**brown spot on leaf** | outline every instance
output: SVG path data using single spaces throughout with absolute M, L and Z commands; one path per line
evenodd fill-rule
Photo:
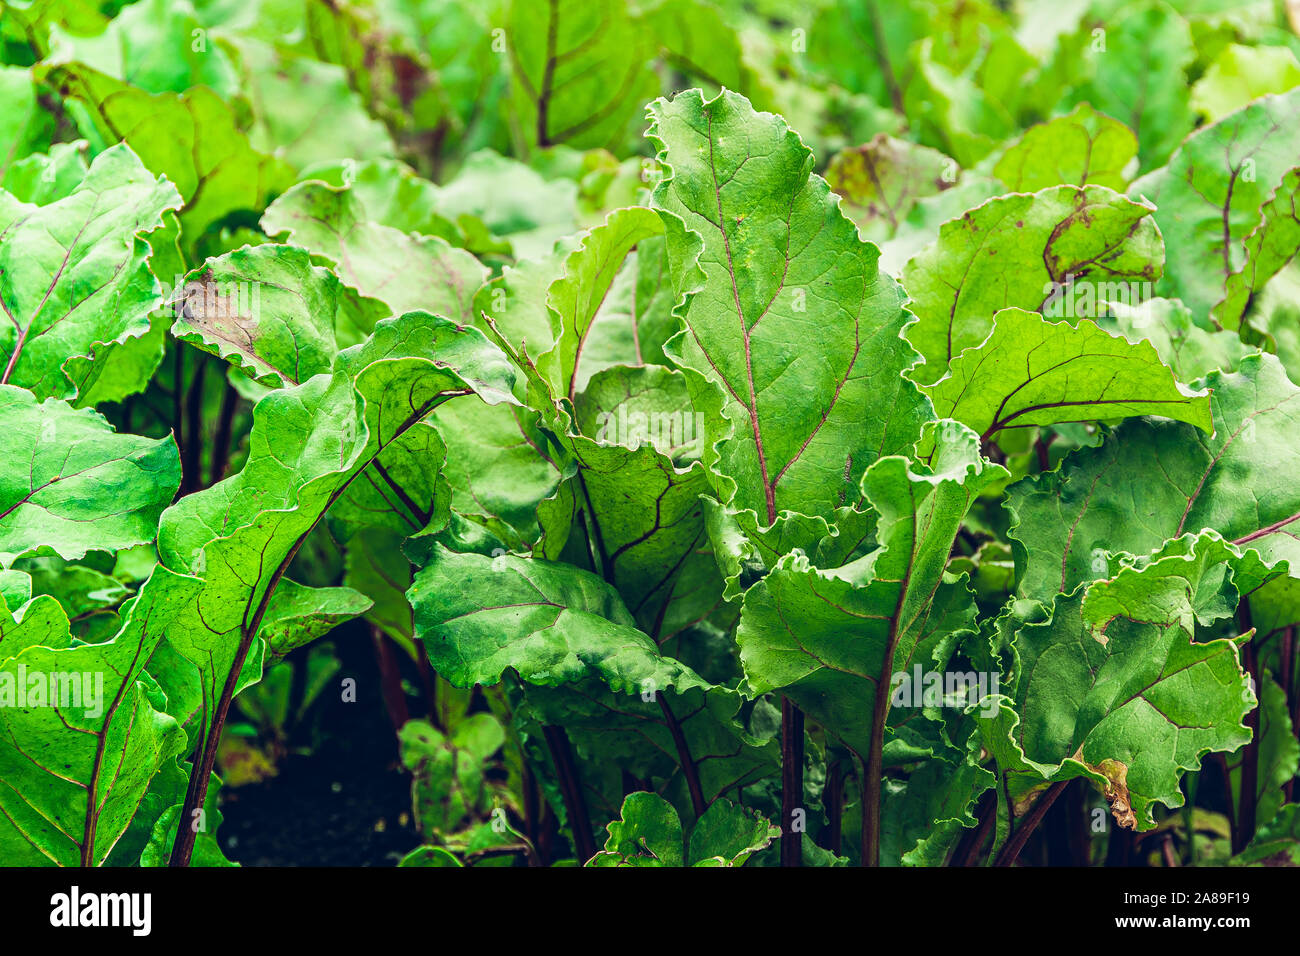
M 1136 817 L 1131 808 L 1129 791 L 1127 785 L 1127 765 L 1117 760 L 1107 758 L 1091 768 L 1103 774 L 1108 780 L 1103 792 L 1118 826 L 1129 829 L 1136 829 Z

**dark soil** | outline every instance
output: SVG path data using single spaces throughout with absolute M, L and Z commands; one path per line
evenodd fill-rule
M 293 729 L 290 748 L 312 748 L 308 755 L 291 754 L 280 761 L 278 775 L 262 782 L 222 790 L 223 821 L 217 837 L 226 857 L 245 866 L 393 866 L 422 841 L 410 822 L 410 779 L 400 764 L 394 730 L 382 702 L 379 677 L 368 633 L 360 628 L 335 631 L 335 648 L 343 665 L 330 687 L 312 706 L 302 725 Z M 356 703 L 344 703 L 337 689 L 345 676 L 356 680 Z

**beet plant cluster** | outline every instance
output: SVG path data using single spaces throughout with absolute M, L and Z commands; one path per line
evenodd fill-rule
M 1300 11 L 1283 3 L 861 0 L 794 5 L 755 0 L 10 0 L 0 20 L 0 863 L 37 866 L 230 865 L 218 831 L 258 727 L 284 728 L 319 698 L 386 701 L 412 795 L 408 866 L 1157 865 L 1300 863 L 1298 645 L 1300 585 Z M 351 674 L 332 645 L 360 637 L 378 648 L 376 672 Z

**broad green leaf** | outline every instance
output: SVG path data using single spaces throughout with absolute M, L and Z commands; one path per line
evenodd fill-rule
M 596 866 L 660 866 L 679 867 L 685 865 L 684 840 L 681 822 L 675 809 L 663 798 L 649 792 L 638 792 L 627 795 L 620 818 L 607 825 L 609 835 L 603 852 L 598 854 L 589 864 Z
M 481 822 L 491 815 L 494 804 L 492 788 L 485 775 L 489 760 L 505 744 L 505 732 L 492 714 L 478 713 L 461 722 L 449 736 L 422 719 L 409 721 L 399 731 L 402 760 L 412 776 L 412 801 L 419 829 L 427 839 L 447 842 L 449 837 L 473 822 Z
M 86 140 L 79 140 L 72 143 L 58 143 L 50 146 L 48 153 L 32 153 L 9 164 L 0 178 L 0 188 L 22 202 L 43 206 L 71 195 L 84 178 L 88 169 Z
M 255 406 L 248 462 L 240 472 L 213 487 L 183 498 L 162 515 L 158 552 L 163 565 L 202 578 L 203 589 L 167 631 L 168 643 L 200 669 L 206 713 L 210 715 L 242 647 L 254 642 L 290 559 L 327 510 L 382 452 L 445 401 L 475 389 L 487 401 L 509 400 L 512 374 L 505 360 L 479 333 L 425 313 L 413 313 L 379 322 L 369 340 L 342 353 L 332 375 L 317 375 L 300 386 L 271 392 Z
M 448 217 L 439 212 L 440 189 L 431 182 L 418 176 L 409 166 L 397 160 L 377 159 L 359 163 L 349 158 L 339 162 L 316 163 L 302 171 L 302 181 L 319 180 L 339 189 L 347 189 L 364 211 L 361 219 L 398 229 L 402 232 L 441 237 L 454 243 L 461 231 Z
M 1137 139 L 1127 126 L 1083 103 L 1067 114 L 1030 128 L 999 160 L 993 172 L 1013 192 L 1032 192 L 1063 183 L 1080 186 L 1094 184 L 1122 191 L 1129 183 L 1124 171 L 1137 156 Z
M 999 311 L 994 317 L 994 329 L 982 343 L 961 353 L 950 363 L 948 375 L 926 389 L 938 416 L 963 422 L 984 439 L 1003 429 L 1148 415 L 1188 422 L 1206 431 L 1212 431 L 1209 394 L 1180 385 L 1149 342 L 1134 344 L 1101 329 L 1091 321 L 1053 323 L 1032 312 L 1012 308 Z
M 51 32 L 51 53 L 43 61 L 58 64 L 77 62 L 150 93 L 183 92 L 189 87 L 206 86 L 226 100 L 240 93 L 239 80 L 234 54 L 227 43 L 215 36 L 209 37 L 189 0 L 146 0 L 126 5 L 100 34 L 82 35 L 55 27 Z
M 1155 802 L 1174 809 L 1184 804 L 1178 781 L 1183 770 L 1196 769 L 1204 752 L 1231 752 L 1250 739 L 1241 719 L 1256 704 L 1231 639 L 1197 640 L 1197 625 L 1230 616 L 1239 590 L 1249 590 L 1269 575 L 1255 554 L 1242 557 L 1215 533 L 1179 539 L 1135 566 L 1122 568 L 1115 577 L 1055 598 L 1050 620 L 1021 627 L 1015 637 L 1020 669 L 1012 701 L 1000 696 L 998 715 L 980 721 L 986 748 L 994 755 L 1001 771 L 1014 777 L 1013 795 L 1040 781 L 1086 776 L 1103 785 L 1117 823 L 1128 828 L 1151 829 Z
M 279 658 L 323 636 L 339 624 L 363 614 L 371 607 L 371 598 L 348 587 L 311 588 L 283 578 L 272 594 L 262 620 L 259 635 L 266 642 L 268 653 L 274 658 Z
M 721 587 L 707 542 L 700 497 L 709 491 L 703 468 L 698 462 L 703 427 L 690 402 L 687 386 L 678 373 L 651 366 L 612 369 L 600 380 L 610 384 L 599 392 L 607 407 L 592 409 L 593 396 L 583 393 L 581 422 L 591 431 L 582 434 L 553 387 L 529 361 L 518 358 L 529 381 L 529 399 L 556 450 L 556 463 L 565 476 L 554 497 L 541 503 L 537 515 L 544 537 L 535 550 L 548 560 L 563 557 L 598 574 L 618 590 L 638 624 L 658 643 L 707 616 L 717 606 Z M 674 454 L 676 442 L 683 454 Z
M 0 609 L 0 660 L 5 660 L 18 655 L 28 647 L 61 648 L 71 646 L 72 641 L 68 616 L 56 598 L 47 595 L 30 598 L 11 592 L 9 596 L 18 601 L 17 606 Z
M 709 422 L 708 445 L 717 449 L 723 503 L 757 514 L 762 525 L 772 525 L 784 510 L 827 516 L 857 493 L 856 480 L 877 457 L 910 449 L 930 411 L 927 400 L 901 375 L 916 359 L 900 333 L 908 320 L 899 286 L 877 269 L 878 249 L 860 239 L 824 180 L 812 173 L 812 154 L 778 116 L 756 113 L 744 98 L 726 91 L 707 103 L 699 91 L 689 91 L 652 104 L 650 136 L 668 173 L 654 191 L 655 206 L 663 212 L 677 288 L 691 296 L 681 312 L 685 325 L 669 349 L 723 393 L 724 423 Z
M 178 724 L 160 710 L 140 676 L 165 627 L 197 588 L 190 579 L 160 571 L 135 600 L 122 631 L 111 642 L 58 648 L 29 647 L 4 663 L 0 673 L 0 781 L 0 853 L 12 865 L 100 866 L 126 830 L 155 772 L 181 752 L 186 739 Z
M 457 687 L 497 683 L 508 668 L 526 682 L 552 686 L 596 676 L 616 691 L 638 694 L 645 685 L 653 689 L 707 687 L 697 675 L 676 661 L 661 656 L 654 642 L 639 630 L 615 590 L 593 574 L 565 564 L 504 554 L 494 557 L 449 551 L 438 545 L 427 563 L 417 574 L 408 595 L 415 612 L 415 628 L 435 669 Z
M 664 350 L 665 344 L 681 326 L 673 310 L 676 301 L 666 256 L 665 241 L 662 235 L 639 241 L 636 249 L 630 252 L 598 311 L 583 349 L 583 360 L 576 369 L 575 383 L 579 392 L 587 388 L 595 374 L 619 365 L 672 365 Z
M 658 46 L 663 60 L 691 80 L 692 85 L 697 82 L 708 84 L 714 93 L 723 88 L 732 89 L 755 101 L 766 101 L 772 96 L 748 62 L 743 35 L 736 29 L 737 23 L 717 6 L 704 0 L 654 0 L 643 9 L 645 26 Z
M 974 809 L 978 797 L 996 782 L 995 775 L 979 764 L 979 736 L 973 734 L 974 754 L 965 754 L 955 749 L 947 749 L 942 757 L 928 761 L 912 772 L 905 781 L 886 781 L 882 794 L 881 821 L 881 857 L 886 865 L 943 866 L 947 855 L 963 830 L 977 825 Z M 975 720 L 969 716 L 965 719 L 971 730 L 975 729 Z
M 509 548 L 528 546 L 538 538 L 538 506 L 553 494 L 562 476 L 555 451 L 547 447 L 546 438 L 537 430 L 536 415 L 523 408 L 507 404 L 492 406 L 468 402 L 452 405 L 439 415 L 438 429 L 449 449 L 445 477 L 452 490 L 452 510 L 516 539 L 506 542 Z
M 918 380 L 930 385 L 939 379 L 952 359 L 987 336 L 996 311 L 1009 307 L 1041 311 L 1050 307 L 1059 288 L 1072 295 L 1090 293 L 1096 302 L 1115 296 L 1129 302 L 1145 297 L 1130 293 L 1131 283 L 1151 284 L 1159 277 L 1165 257 L 1150 205 L 1133 202 L 1103 186 L 1057 186 L 1032 194 L 1013 194 L 991 200 L 942 226 L 938 239 L 908 263 L 902 278 L 918 321 L 906 331 L 908 339 L 924 357 L 926 365 L 915 373 Z
M 42 397 L 70 398 L 93 380 L 93 369 L 106 344 L 142 335 L 149 329 L 148 313 L 162 302 L 161 289 L 148 267 L 150 247 L 139 235 L 161 225 L 164 212 L 181 204 L 174 186 L 150 174 L 127 146 L 118 146 L 99 154 L 74 192 L 46 206 L 30 206 L 0 191 L 0 228 L 5 238 L 0 247 L 0 303 L 8 321 L 0 322 L 0 354 L 6 362 L 0 382 L 24 386 Z
M 556 240 L 577 228 L 578 185 L 566 179 L 548 180 L 528 165 L 484 149 L 468 156 L 456 176 L 439 188 L 438 212 L 450 219 L 463 224 L 468 217 L 480 220 L 494 235 L 508 240 L 516 256 L 540 259 L 550 252 Z
M 243 36 L 237 41 L 243 89 L 251 103 L 255 120 L 248 132 L 251 145 L 257 150 L 277 157 L 297 169 L 328 158 L 350 158 L 356 161 L 394 157 L 397 149 L 385 126 L 367 113 L 357 94 L 349 88 L 343 68 L 298 55 Z
M 836 571 L 819 571 L 798 553 L 788 555 L 745 593 L 737 639 L 749 694 L 779 690 L 865 759 L 879 718 L 888 719 L 890 700 L 879 700 L 880 688 L 890 686 L 895 674 L 910 674 L 914 663 L 928 671 L 936 653 L 945 661 L 956 635 L 974 628 L 975 607 L 964 581 L 944 577 L 954 537 L 980 489 L 1005 472 L 979 457 L 977 436 L 960 425 L 938 430 L 940 442 L 932 471 L 898 456 L 879 459 L 862 479 L 865 496 L 880 516 L 880 550 Z
M 877 102 L 901 113 L 904 109 L 904 98 L 910 87 L 917 65 L 908 54 L 913 44 L 927 35 L 931 27 L 930 13 L 925 4 L 911 0 L 896 2 L 866 1 L 861 3 L 827 5 L 819 14 L 808 34 L 810 60 L 843 88 L 865 93 Z
M 1153 217 L 1172 253 L 1158 291 L 1163 295 L 1182 299 L 1195 313 L 1204 313 L 1225 297 L 1225 285 L 1231 275 L 1242 270 L 1247 256 L 1243 242 L 1261 221 L 1260 210 L 1278 188 L 1300 154 L 1300 89 L 1278 96 L 1266 96 L 1218 122 L 1195 131 L 1172 156 L 1167 164 L 1133 183 L 1128 192 L 1157 205 Z
M 1195 124 L 1189 106 L 1188 72 L 1196 56 L 1189 25 L 1173 6 L 1157 0 L 1125 6 L 1109 16 L 1089 11 L 1078 31 L 1058 47 L 1055 66 L 1070 74 L 1081 73 L 1080 80 L 1067 95 L 1068 104 L 1085 103 L 1123 123 L 1137 135 L 1142 169 L 1151 169 L 1165 160 Z
M 506 22 L 506 36 L 512 72 L 512 101 L 525 142 L 541 148 L 564 143 L 577 147 L 620 145 L 640 107 L 657 92 L 658 84 L 648 62 L 655 52 L 648 27 L 619 0 L 550 0 L 545 4 L 512 0 Z
M 127 142 L 149 170 L 170 179 L 186 203 L 180 217 L 187 243 L 193 243 L 212 225 L 233 212 L 262 209 L 271 197 L 291 182 L 291 170 L 282 160 L 254 151 L 233 110 L 209 89 L 199 86 L 182 93 L 149 94 L 79 64 L 51 68 L 45 78 L 51 86 L 84 104 L 99 136 L 108 143 Z
M 1290 527 L 1300 516 L 1300 490 L 1293 479 L 1300 465 L 1292 438 L 1300 421 L 1300 390 L 1288 380 L 1279 362 L 1271 355 L 1252 355 L 1242 359 L 1235 373 L 1212 372 L 1198 383 L 1211 390 L 1212 437 L 1182 423 L 1145 419 L 1126 420 L 1099 447 L 1076 450 L 1058 470 L 1023 480 L 1010 488 L 1007 507 L 1012 516 L 1010 535 L 1017 547 L 1021 594 L 1047 601 L 1056 591 L 1072 592 L 1078 584 L 1107 573 L 1106 553 L 1146 554 L 1180 535 L 1211 529 L 1242 547 L 1259 550 L 1268 560 L 1298 557 Z
M 213 773 L 205 798 L 204 813 L 204 828 L 198 833 L 190 865 L 204 867 L 229 867 L 238 865 L 227 859 L 218 842 L 216 833 L 223 820 L 219 799 L 222 781 Z M 165 810 L 159 815 L 151 833 L 148 844 L 140 853 L 139 862 L 141 866 L 163 867 L 168 865 L 178 829 L 185 791 L 184 777 L 175 795 L 177 802 Z
M 40 402 L 27 390 L 4 385 L 0 389 L 0 427 L 21 454 L 9 455 L 0 466 L 0 552 L 13 557 L 48 549 L 69 560 L 79 559 L 91 550 L 113 551 L 154 540 L 162 510 L 170 503 L 180 483 L 180 461 L 172 438 L 155 440 L 115 433 L 103 416 L 91 410 L 76 410 L 55 398 Z
M 38 102 L 38 91 L 29 68 L 5 65 L 0 67 L 0 92 L 6 105 L 4 116 L 0 121 L 0 172 L 6 181 L 14 164 L 34 152 L 48 148 L 53 125 L 52 119 Z
M 261 225 L 268 234 L 280 236 L 332 262 L 341 280 L 364 295 L 383 301 L 394 315 L 421 308 L 468 325 L 473 319 L 472 302 L 477 289 L 489 272 L 469 253 L 452 247 L 443 238 L 411 234 L 367 219 L 367 210 L 349 187 L 337 188 L 311 181 L 295 185 L 268 208 Z
M 363 341 L 378 320 L 391 314 L 382 303 L 364 297 L 345 285 L 332 271 L 312 264 L 308 251 L 294 246 L 266 244 L 237 250 L 208 262 L 185 277 L 184 285 L 171 301 L 178 315 L 171 328 L 175 337 L 221 357 L 259 383 L 276 388 L 295 385 L 332 368 L 339 351 Z

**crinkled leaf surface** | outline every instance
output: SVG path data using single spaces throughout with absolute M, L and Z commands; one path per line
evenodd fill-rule
M 456 686 L 497 683 L 507 668 L 517 672 L 524 681 L 550 686 L 597 676 L 617 692 L 640 692 L 644 682 L 655 689 L 707 687 L 697 675 L 676 661 L 661 656 L 654 642 L 637 627 L 615 590 L 597 576 L 570 565 L 509 555 L 488 556 L 453 552 L 438 546 L 408 592 L 415 614 L 416 636 L 423 640 L 434 668 Z
M 398 319 L 382 320 L 369 340 L 342 353 L 334 373 L 316 376 L 300 386 L 271 392 L 255 406 L 248 464 L 234 476 L 206 490 L 185 497 L 163 515 L 159 537 L 160 562 L 203 579 L 204 585 L 185 615 L 179 616 L 167 633 L 169 644 L 201 670 L 206 714 L 210 715 L 232 668 L 239 646 L 255 638 L 281 577 L 300 544 L 328 509 L 387 447 L 449 398 L 476 390 L 487 401 L 509 400 L 512 374 L 505 360 L 479 333 L 425 313 L 410 313 Z
M 866 144 L 841 151 L 831 158 L 825 175 L 830 187 L 843 198 L 845 211 L 857 224 L 865 239 L 887 239 L 896 235 L 918 200 L 935 195 L 956 184 L 956 163 L 939 151 L 880 133 Z
M 119 145 L 99 154 L 73 193 L 45 206 L 30 205 L 0 191 L 0 304 L 5 314 L 0 323 L 0 356 L 6 361 L 0 382 L 27 387 L 41 397 L 71 398 L 94 378 L 83 364 L 71 379 L 66 366 L 72 358 L 92 358 L 104 344 L 144 334 L 149 329 L 148 313 L 162 302 L 162 290 L 147 266 L 151 249 L 139 235 L 161 225 L 165 210 L 180 208 L 180 198 L 172 184 L 146 170 L 129 147 Z
M 819 571 L 798 554 L 787 556 L 745 593 L 737 640 L 750 694 L 778 689 L 862 756 L 867 755 L 875 721 L 889 713 L 888 698 L 879 696 L 895 674 L 910 672 L 913 662 L 925 664 L 941 642 L 974 625 L 975 607 L 964 581 L 945 579 L 945 567 L 959 526 L 980 489 L 1003 472 L 980 457 L 976 435 L 957 424 L 940 437 L 933 472 L 896 455 L 878 460 L 863 478 L 864 494 L 881 517 L 880 550 L 836 571 Z
M 1181 771 L 1198 768 L 1203 753 L 1233 751 L 1250 738 L 1241 719 L 1257 703 L 1239 663 L 1236 644 L 1228 639 L 1194 641 L 1197 625 L 1230 615 L 1239 591 L 1249 591 L 1269 576 L 1256 555 L 1241 557 L 1217 535 L 1209 533 L 1176 541 L 1138 566 L 1122 568 L 1115 577 L 1055 598 L 1050 620 L 1022 627 L 1015 638 L 1019 665 L 1013 706 L 1004 698 L 996 717 L 980 721 L 986 745 L 1004 772 L 1018 776 L 1019 782 L 1089 776 L 1102 784 L 1119 825 L 1149 830 L 1155 802 L 1176 808 L 1184 803 L 1178 784 Z
M 183 93 L 149 94 L 77 63 L 51 68 L 45 78 L 53 87 L 85 104 L 99 134 L 108 142 L 126 141 L 151 172 L 164 175 L 175 185 L 185 203 L 180 219 L 188 242 L 198 238 L 209 226 L 235 211 L 263 209 L 268 199 L 291 182 L 291 169 L 281 160 L 253 150 L 232 109 L 210 90 L 199 85 Z
M 292 246 L 266 244 L 244 248 L 212 260 L 190 274 L 171 303 L 178 314 L 171 331 L 179 339 L 220 356 L 258 382 L 271 387 L 293 386 L 331 368 L 340 350 L 361 342 L 379 320 L 391 314 L 383 304 L 358 294 L 328 269 L 313 265 L 307 250 Z
M 1158 290 L 1165 296 L 1181 298 L 1194 312 L 1205 312 L 1224 298 L 1227 279 L 1242 268 L 1247 258 L 1243 240 L 1260 224 L 1260 209 L 1270 198 L 1300 157 L 1300 89 L 1280 96 L 1266 96 L 1210 126 L 1199 129 L 1171 156 L 1169 163 L 1131 184 L 1130 195 L 1144 197 L 1157 206 L 1154 217 L 1169 249 L 1174 251 Z
M 506 29 L 514 86 L 513 102 L 529 142 L 542 147 L 563 143 L 578 147 L 618 145 L 641 105 L 655 94 L 658 85 L 648 63 L 653 52 L 650 33 L 640 19 L 618 0 L 549 0 L 545 4 L 514 0 L 510 3 Z
M 1211 392 L 1212 436 L 1181 423 L 1137 418 L 1121 424 L 1099 447 L 1079 449 L 1058 469 L 1012 485 L 1007 506 L 1013 516 L 1010 534 L 1020 553 L 1022 594 L 1043 599 L 1106 573 L 1106 552 L 1149 553 L 1171 538 L 1209 528 L 1272 559 L 1297 555 L 1291 526 L 1300 519 L 1300 491 L 1294 479 L 1300 466 L 1293 439 L 1300 414 L 1300 390 L 1288 380 L 1278 360 L 1270 355 L 1250 355 L 1231 373 L 1213 372 L 1201 381 Z
M 1150 205 L 1134 202 L 1103 186 L 1057 186 L 1031 194 L 1013 194 L 993 199 L 942 226 L 937 240 L 907 263 L 902 279 L 918 321 L 906 331 L 909 340 L 925 358 L 926 365 L 915 374 L 927 384 L 938 380 L 953 357 L 986 338 L 995 312 L 1008 307 L 1037 311 L 1047 306 L 1055 284 L 1067 284 L 1074 290 L 1090 285 L 1104 302 L 1107 283 L 1152 282 L 1159 276 L 1165 255 Z
M 1012 308 L 999 311 L 994 317 L 995 328 L 981 345 L 966 350 L 949 365 L 949 374 L 926 390 L 939 417 L 959 420 L 985 438 L 1004 428 L 1149 415 L 1185 421 L 1207 431 L 1211 430 L 1209 395 L 1203 390 L 1197 392 L 1179 384 L 1149 342 L 1134 344 L 1105 331 L 1089 320 L 1053 323 L 1032 312 Z
M 262 218 L 262 228 L 272 235 L 284 235 L 291 241 L 330 261 L 343 281 L 367 296 L 383 301 L 394 315 L 421 308 L 468 325 L 473 318 L 472 304 L 475 292 L 489 273 L 469 252 L 451 247 L 444 238 L 413 234 L 367 219 L 367 210 L 349 187 L 336 188 L 320 182 L 310 181 L 298 184 L 276 200 Z
M 686 91 L 672 101 L 652 104 L 650 136 L 669 172 L 654 191 L 655 206 L 664 212 L 671 260 L 678 264 L 678 287 L 692 294 L 682 314 L 686 327 L 671 344 L 683 362 L 724 392 L 725 433 L 710 421 L 709 443 L 718 443 L 718 469 L 734 489 L 723 502 L 755 512 L 767 526 L 784 510 L 827 516 L 857 492 L 856 480 L 877 457 L 909 449 L 930 412 L 927 401 L 901 374 L 914 363 L 914 353 L 899 334 L 908 320 L 899 286 L 877 268 L 878 249 L 860 239 L 824 180 L 811 172 L 812 154 L 778 116 L 755 112 L 744 98 L 727 91 L 706 102 L 699 91 Z
M 697 866 L 740 866 L 755 852 L 767 846 L 780 835 L 780 829 L 752 811 L 723 799 L 716 800 L 695 824 L 688 839 L 684 839 L 682 825 L 675 809 L 659 795 L 646 792 L 634 792 L 625 799 L 620 817 L 606 826 L 609 834 L 604 850 L 587 865 L 596 866 L 638 866 L 661 867 Z

